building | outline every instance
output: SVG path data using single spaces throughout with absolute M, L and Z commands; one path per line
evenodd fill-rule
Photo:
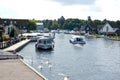
M 106 34 L 109 35 L 116 34 L 114 33 L 118 30 L 118 26 L 111 25 L 110 23 L 106 22 L 105 26 L 104 24 L 103 26 L 100 30 L 99 32 L 102 34 Z
M 37 30 L 43 30 L 44 28 L 43 23 L 39 22 L 35 24 L 37 24 Z
M 85 26 L 85 33 L 92 33 L 92 28 L 90 24 L 88 22 Z
M 44 28 L 44 26 L 42 22 L 38 22 L 36 23 L 37 27 L 37 30 L 35 31 L 39 32 L 43 32 Z
M 23 30 L 27 30 L 28 22 L 30 20 L 26 19 L 12 19 L 4 18 L 0 18 L 0 25 L 2 25 L 4 27 L 5 33 L 6 34 L 10 35 L 11 30 L 13 27 L 16 32 L 15 33 L 16 37 L 18 33 L 19 35 Z
M 12 21 L 12 24 L 16 26 L 17 28 L 22 29 L 26 28 L 28 24 L 28 21 L 30 20 L 26 19 L 12 19 L 4 18 L 0 18 L 0 25 L 7 26 L 11 24 Z

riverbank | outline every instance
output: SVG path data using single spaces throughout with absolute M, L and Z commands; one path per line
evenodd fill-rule
M 105 38 L 103 37 L 110 39 L 111 40 L 120 41 L 120 36 L 109 36 L 107 37 L 96 34 L 93 35 L 97 38 L 101 38 L 101 37 Z
M 120 36 L 114 36 L 112 37 L 108 38 L 112 40 L 120 41 Z

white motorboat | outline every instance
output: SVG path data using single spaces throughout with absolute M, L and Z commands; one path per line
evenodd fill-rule
M 83 37 L 81 36 L 74 36 L 70 39 L 70 43 L 75 44 L 86 44 L 86 43 Z
M 42 36 L 42 37 L 38 39 L 35 45 L 36 49 L 41 49 L 46 50 L 51 49 L 51 51 L 54 47 L 54 43 L 53 39 L 49 38 L 51 37 Z

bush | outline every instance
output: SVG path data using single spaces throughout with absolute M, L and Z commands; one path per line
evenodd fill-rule
M 7 41 L 11 39 L 10 38 L 8 35 L 4 35 L 2 36 L 3 40 L 3 41 Z

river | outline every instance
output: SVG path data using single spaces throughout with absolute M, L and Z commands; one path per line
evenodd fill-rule
M 71 37 L 71 35 L 69 34 L 64 34 L 60 33 L 62 34 L 56 34 L 55 39 L 55 46 L 53 51 L 37 51 L 35 48 L 35 44 L 36 43 L 32 42 L 27 45 L 20 51 L 17 53 L 23 56 L 25 61 L 39 72 L 45 76 L 49 80 L 64 80 L 64 79 L 67 75 L 68 79 L 69 80 L 120 80 L 120 41 L 116 41 L 108 40 L 101 38 L 86 38 L 86 44 L 82 46 L 83 45 L 74 45 L 69 42 L 69 40 Z

